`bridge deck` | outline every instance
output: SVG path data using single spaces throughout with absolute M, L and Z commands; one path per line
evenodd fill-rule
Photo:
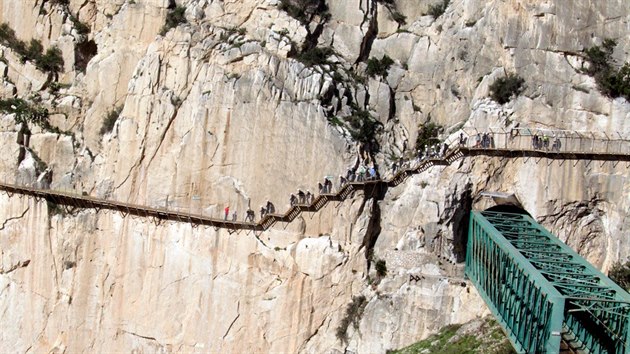
M 529 353 L 559 353 L 561 339 L 578 351 L 621 354 L 630 351 L 630 295 L 557 238 L 527 215 L 487 211 L 483 212 L 472 212 L 471 216 L 466 264 L 466 273 L 500 322 L 518 351 Z

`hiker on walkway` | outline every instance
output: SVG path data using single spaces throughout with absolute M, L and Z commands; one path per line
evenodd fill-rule
M 310 205 L 311 203 L 312 205 L 313 199 L 313 194 L 309 191 L 311 190 L 307 190 L 306 195 L 306 203 Z
M 535 150 L 539 149 L 541 144 L 540 143 L 540 138 L 537 133 L 533 135 L 532 141 L 534 151 Z
M 364 181 L 365 177 L 366 169 L 365 165 L 361 164 L 357 172 L 358 172 L 358 176 L 357 180 L 360 182 Z
M 224 220 L 228 220 L 226 219 L 228 218 L 230 209 L 229 206 L 226 206 L 224 210 Z
M 370 180 L 375 180 L 376 178 L 376 172 L 373 165 L 368 170 L 369 177 L 367 178 Z
M 478 148 L 482 146 L 482 134 L 480 133 L 479 132 L 476 136 L 476 138 L 474 148 Z
M 544 134 L 543 137 L 543 142 L 544 148 L 547 152 L 549 149 L 549 136 L 546 134 Z
M 347 182 L 346 178 L 342 175 L 339 175 L 339 182 L 340 180 L 339 185 L 341 189 Z
M 260 216 L 261 220 L 263 219 L 265 215 L 267 210 L 265 206 L 261 206 L 260 211 Z
M 467 137 L 464 136 L 463 132 L 460 132 L 459 139 L 459 146 L 461 147 L 465 147 L 467 142 Z
M 332 193 L 332 181 L 330 179 L 326 178 L 325 177 L 324 184 L 325 193 Z
M 254 222 L 255 214 L 253 210 L 251 210 L 248 206 L 248 209 L 246 211 L 245 221 L 248 222 L 246 221 Z
M 561 148 L 561 142 L 559 138 L 557 137 L 556 136 L 553 144 L 552 149 L 553 151 L 559 152 Z
M 232 221 L 236 221 L 237 219 L 237 213 L 235 210 L 232 215 Z
M 293 194 L 291 194 L 290 197 L 290 206 L 292 207 L 297 203 L 297 199 L 295 195 Z
M 321 194 L 325 193 L 325 189 L 324 185 L 320 182 L 318 182 L 318 186 L 319 194 Z
M 352 168 L 348 168 L 346 176 L 346 179 L 351 182 L 353 182 L 354 181 L 356 176 L 355 175 L 355 170 Z
M 305 204 L 306 200 L 305 199 L 305 193 L 300 189 L 298 189 L 298 203 L 301 204 Z
M 267 201 L 266 206 L 266 214 L 271 214 L 275 212 L 275 206 L 269 201 Z

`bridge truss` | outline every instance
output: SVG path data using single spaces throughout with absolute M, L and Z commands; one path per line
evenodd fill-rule
M 471 213 L 466 264 L 466 273 L 503 327 L 517 351 L 525 353 L 560 353 L 562 341 L 576 352 L 622 354 L 630 351 L 630 295 L 548 231 L 527 215 L 492 211 L 477 212 Z

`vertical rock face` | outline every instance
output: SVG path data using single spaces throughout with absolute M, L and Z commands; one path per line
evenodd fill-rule
M 627 61 L 628 1 L 505 1 L 453 0 L 437 19 L 425 14 L 437 1 L 325 1 L 313 1 L 123 0 L 53 1 L 0 1 L 0 22 L 8 24 L 20 41 L 40 40 L 44 48 L 59 47 L 65 64 L 60 72 L 46 72 L 1 37 L 0 100 L 22 99 L 30 109 L 7 107 L 0 117 L 0 178 L 4 181 L 219 217 L 226 204 L 242 219 L 248 206 L 255 210 L 270 199 L 282 213 L 296 189 L 315 191 L 323 176 L 336 176 L 368 154 L 385 177 L 394 158 L 413 155 L 420 125 L 430 121 L 445 127 L 445 136 L 464 128 L 508 130 L 518 126 L 587 131 L 630 139 L 630 104 L 623 98 L 611 99 L 600 94 L 593 79 L 583 73 L 583 50 L 608 38 L 619 39 L 613 57 L 620 63 Z M 199 227 L 183 223 L 157 223 L 112 212 L 68 208 L 43 201 L 0 193 L 0 351 L 112 351 L 289 352 L 384 352 L 424 338 L 446 324 L 466 321 L 486 312 L 476 292 L 463 276 L 468 211 L 488 204 L 479 196 L 481 191 L 513 192 L 527 211 L 602 270 L 628 255 L 628 184 L 626 164 L 498 159 L 478 157 L 431 169 L 383 192 L 382 198 L 357 193 L 345 203 L 332 203 L 317 214 L 304 214 L 295 222 L 258 234 Z M 524 93 L 502 106 L 488 98 L 488 86 L 506 72 L 515 72 L 527 80 Z M 380 73 L 372 65 L 386 55 L 395 62 Z M 171 23 L 180 6 L 185 8 L 179 26 L 164 27 L 166 17 Z M 47 124 L 31 119 L 47 109 Z M 387 272 L 376 271 L 378 261 L 385 261 Z M 378 133 L 371 141 L 370 123 Z

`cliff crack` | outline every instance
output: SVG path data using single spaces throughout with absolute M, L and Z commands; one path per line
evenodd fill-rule
M 161 345 L 158 340 L 154 337 L 150 336 L 147 336 L 139 334 L 129 331 L 123 329 L 122 332 L 134 336 L 147 340 L 155 341 L 157 343 L 161 346 Z
M 27 212 L 28 212 L 30 207 L 27 207 L 22 213 L 21 215 L 13 217 L 10 217 L 5 220 L 0 227 L 0 230 L 4 230 L 5 226 L 6 228 L 7 223 L 13 220 L 15 220 L 23 218 Z
M 240 308 L 240 302 L 241 301 L 237 302 L 237 314 L 236 316 L 229 326 L 222 338 L 224 340 L 229 333 L 231 329 L 240 316 L 239 310 Z
M 11 266 L 10 268 L 6 269 L 0 268 L 0 274 L 7 274 L 12 272 L 20 268 L 23 268 L 29 265 L 30 264 L 30 260 L 26 260 L 17 263 Z

